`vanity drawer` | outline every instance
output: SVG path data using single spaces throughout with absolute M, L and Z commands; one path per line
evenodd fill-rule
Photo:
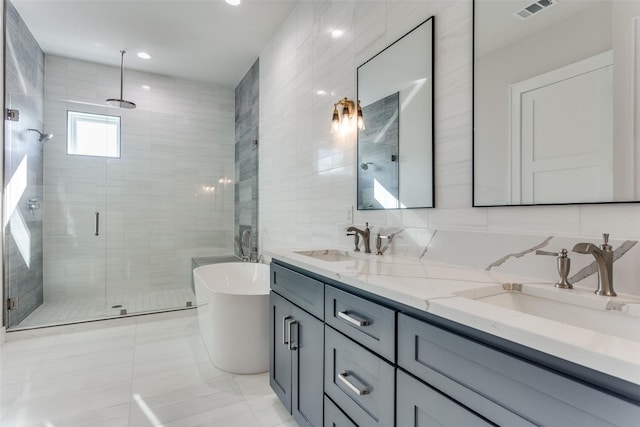
M 324 386 L 325 392 L 358 426 L 393 426 L 394 420 L 395 374 L 395 367 L 325 324 L 325 373 Z
M 589 426 L 633 426 L 640 418 L 640 407 L 617 397 L 529 362 L 400 313 L 398 317 L 398 365 L 429 384 L 448 394 L 447 385 L 438 385 L 444 376 L 474 393 L 453 393 L 457 400 L 474 411 L 499 424 L 516 425 L 510 422 L 503 424 L 504 417 L 515 414 L 536 425 Z M 488 401 L 501 403 L 499 407 L 487 405 Z M 475 399 L 474 395 L 481 395 L 484 399 Z M 523 421 L 516 424 L 523 425 Z
M 293 303 L 321 320 L 324 320 L 324 283 L 276 264 L 271 263 L 271 289 L 287 299 Z
M 324 427 L 359 427 L 351 421 L 325 394 L 324 399 Z
M 494 425 L 428 386 L 415 379 L 402 371 L 398 370 L 397 375 L 397 427 L 455 426 L 476 427 L 489 427 Z
M 349 337 L 393 363 L 395 358 L 396 312 L 393 310 L 349 293 L 327 286 L 325 290 L 325 322 Z

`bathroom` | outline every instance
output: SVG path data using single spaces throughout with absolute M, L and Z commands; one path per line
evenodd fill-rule
M 257 222 L 251 227 L 261 254 L 277 248 L 316 248 L 351 247 L 353 240 L 344 231 L 351 223 L 361 227 L 367 221 L 373 233 L 397 233 L 384 255 L 421 256 L 437 230 L 483 233 L 564 236 L 600 244 L 602 233 L 609 233 L 616 242 L 640 239 L 640 207 L 633 203 L 492 207 L 474 206 L 473 148 L 474 93 L 473 82 L 473 1 L 418 1 L 377 1 L 367 2 L 335 1 L 293 2 L 276 31 L 246 69 L 259 58 L 259 105 L 260 123 L 257 149 L 258 157 Z M 356 68 L 432 15 L 435 19 L 434 47 L 434 207 L 422 209 L 360 210 L 356 208 L 356 172 L 358 168 L 356 132 L 341 134 L 331 133 L 329 114 L 337 100 L 357 97 Z M 217 169 L 209 172 L 207 185 L 216 189 L 207 206 L 197 208 L 203 220 L 215 220 L 221 243 L 210 244 L 234 253 L 234 239 L 238 234 L 241 214 L 234 205 L 254 198 L 236 187 L 237 173 L 234 160 L 234 101 L 232 88 L 227 90 L 221 121 L 229 136 Z M 13 405 L 32 370 L 36 370 L 36 354 L 43 357 L 55 343 L 62 345 L 69 336 L 30 332 L 35 336 L 33 361 L 26 361 L 11 379 L 3 379 L 2 414 Z M 154 328 L 153 323 L 139 323 L 137 333 L 147 334 L 146 351 L 153 352 L 153 342 L 167 329 L 184 348 L 192 343 L 179 335 L 193 336 L 181 329 L 193 315 L 193 310 L 182 310 Z M 131 377 L 123 377 L 109 392 L 116 398 L 91 408 L 95 414 L 112 407 L 112 425 L 143 425 L 115 423 L 128 417 L 129 396 L 118 397 L 119 389 L 130 395 Z M 170 352 L 156 356 L 163 369 L 179 377 L 186 356 Z M 118 45 L 115 49 L 108 86 L 99 90 L 106 98 L 118 96 Z M 637 270 L 627 269 L 629 273 L 617 271 L 618 291 L 638 295 L 640 290 L 633 280 L 622 279 L 637 277 Z M 99 337 L 107 337 L 107 321 L 90 324 L 95 329 L 89 342 L 106 351 Z M 121 332 L 116 348 L 123 346 L 135 347 L 137 337 L 124 326 L 115 325 Z M 124 97 L 138 103 L 141 112 L 148 93 L 125 86 Z M 139 82 L 141 74 L 127 68 L 137 61 L 128 51 L 125 61 L 125 80 Z M 199 228 L 185 230 L 179 222 L 166 225 L 161 222 L 159 226 L 174 234 L 198 233 Z M 145 130 L 147 144 L 165 130 L 157 120 Z M 265 398 L 252 407 L 249 414 L 278 409 Z M 226 415 L 245 412 L 248 402 L 233 402 Z M 2 337 L 8 349 L 15 340 L 3 327 Z M 236 388 L 251 387 L 251 379 L 234 380 Z M 55 134 L 50 144 L 61 131 L 46 128 L 43 122 L 37 129 Z M 553 260 L 548 259 L 548 279 L 556 272 Z M 209 212 L 220 209 L 220 219 L 208 219 Z M 96 89 L 88 81 L 73 90 Z M 190 126 L 178 128 L 180 132 L 196 132 Z M 177 266 L 182 274 L 188 259 Z M 73 425 L 73 421 L 63 423 L 49 422 L 53 425 Z M 147 201 L 143 196 L 138 200 L 141 208 Z M 582 255 L 572 254 L 574 264 Z M 255 396 L 264 392 L 256 385 Z M 79 332 L 90 326 L 75 326 Z M 30 340 L 20 340 L 26 348 Z M 473 260 L 465 259 L 462 263 L 473 264 Z M 282 423 L 291 422 L 284 414 Z M 208 256 L 206 249 L 197 255 Z M 106 287 L 98 292 L 111 292 Z

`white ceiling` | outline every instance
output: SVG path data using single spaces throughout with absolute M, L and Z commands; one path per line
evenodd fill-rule
M 120 49 L 126 49 L 125 68 L 165 75 L 215 83 L 232 89 L 237 85 L 296 4 L 297 0 L 244 0 L 240 6 L 230 6 L 223 0 L 11 0 L 45 53 L 116 66 L 120 65 Z M 152 60 L 143 60 L 136 56 L 137 51 L 145 51 L 152 55 Z

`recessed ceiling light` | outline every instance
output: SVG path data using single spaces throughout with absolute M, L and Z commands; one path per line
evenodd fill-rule
M 241 0 L 224 0 L 230 5 L 237 6 L 241 4 Z
M 322 90 L 318 90 L 317 93 L 319 95 L 326 95 L 327 93 L 326 91 Z
M 344 33 L 344 31 L 338 29 L 334 29 L 331 34 L 333 38 L 340 38 Z
M 149 90 L 152 88 L 148 85 L 143 85 L 140 87 L 144 90 Z
M 145 52 L 138 52 L 137 55 L 139 58 L 144 59 L 150 59 L 151 57 L 151 55 Z

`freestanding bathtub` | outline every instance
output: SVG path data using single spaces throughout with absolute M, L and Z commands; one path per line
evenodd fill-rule
M 268 325 L 269 299 L 269 266 L 264 264 L 235 262 L 206 265 L 193 270 L 200 332 L 211 360 L 218 368 L 232 373 L 247 374 L 264 372 L 268 370 L 268 340 L 269 336 Z

